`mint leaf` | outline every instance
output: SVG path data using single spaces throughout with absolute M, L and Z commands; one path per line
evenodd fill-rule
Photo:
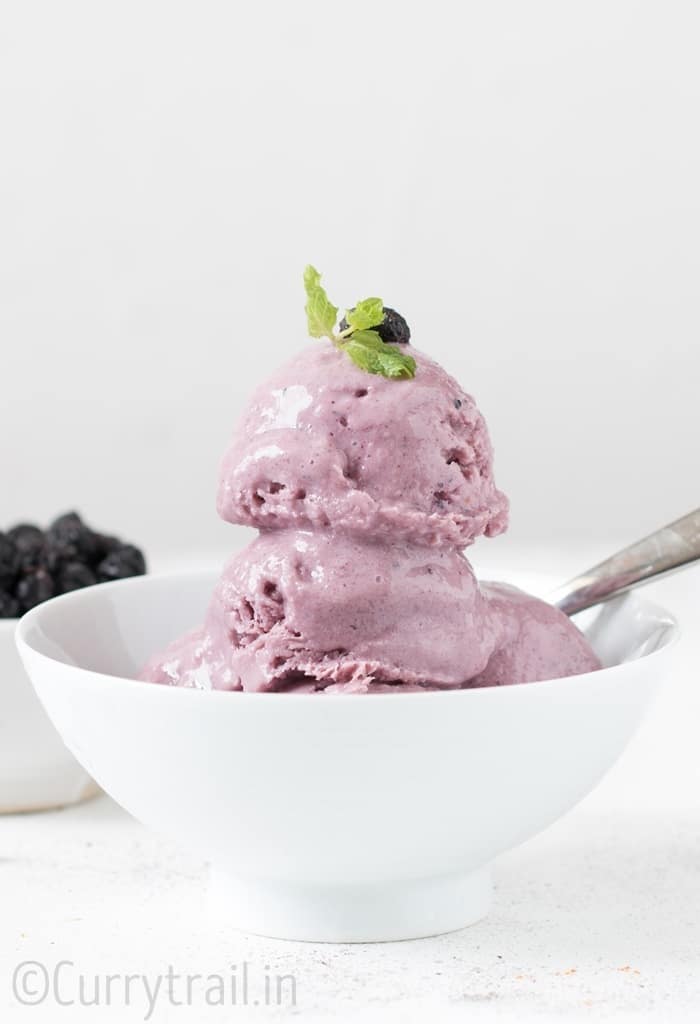
M 373 297 L 358 302 L 353 309 L 346 311 L 346 319 L 348 324 L 357 331 L 364 330 L 380 325 L 384 319 L 384 312 L 383 303 L 380 298 Z
M 321 275 L 313 266 L 309 265 L 304 270 L 304 285 L 307 296 L 307 302 L 305 308 L 307 316 L 309 334 L 313 337 L 318 338 L 326 336 L 332 337 L 337 318 L 338 308 L 332 305 L 320 283 Z
M 368 330 L 358 330 L 342 343 L 342 347 L 354 363 L 360 368 L 370 373 L 396 379 L 403 378 L 413 378 L 415 374 L 416 364 L 414 359 L 401 353 L 397 348 L 384 343 L 376 331 Z

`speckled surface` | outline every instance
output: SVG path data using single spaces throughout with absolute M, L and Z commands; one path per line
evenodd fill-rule
M 212 922 L 206 912 L 204 866 L 150 834 L 104 797 L 69 810 L 26 816 L 0 816 L 0 1018 L 2 1022 L 84 1020 L 137 1021 L 146 1019 L 150 1008 L 140 981 L 131 990 L 131 1006 L 125 1006 L 123 982 L 116 981 L 109 1008 L 105 1005 L 104 978 L 109 974 L 165 975 L 171 963 L 177 974 L 237 976 L 249 964 L 249 1005 L 243 1005 L 240 984 L 236 1005 L 208 1006 L 205 980 L 192 982 L 191 1009 L 171 1004 L 164 979 L 151 1021 L 326 1020 L 410 1021 L 592 1020 L 696 1021 L 700 1003 L 700 761 L 696 740 L 700 711 L 700 639 L 691 631 L 700 583 L 698 571 L 657 584 L 652 592 L 688 619 L 677 672 L 625 756 L 599 788 L 561 822 L 497 862 L 495 906 L 486 921 L 451 935 L 418 941 L 369 946 L 339 946 L 286 943 L 242 935 Z M 95 975 L 102 979 L 101 1006 L 61 1008 L 52 998 L 30 1009 L 19 1004 L 11 989 L 14 966 L 26 960 L 41 961 L 51 970 L 62 959 L 76 964 L 63 969 L 62 999 L 79 998 L 77 974 L 86 975 L 87 995 L 92 998 Z M 264 991 L 264 978 L 288 974 L 296 978 L 296 1008 L 252 1004 Z M 187 1002 L 185 979 L 173 982 L 174 1001 Z

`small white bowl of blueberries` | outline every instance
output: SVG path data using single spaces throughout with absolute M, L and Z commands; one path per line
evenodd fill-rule
M 75 512 L 67 512 L 57 518 L 45 529 L 27 521 L 0 532 L 0 813 L 41 810 L 76 803 L 98 792 L 96 785 L 68 751 L 49 720 L 37 697 L 16 651 L 14 636 L 18 618 L 37 605 L 65 593 L 106 582 L 145 574 L 146 565 L 142 550 L 116 537 L 93 529 Z

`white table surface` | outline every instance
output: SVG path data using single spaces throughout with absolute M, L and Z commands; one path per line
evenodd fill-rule
M 620 1020 L 697 1021 L 700 1013 L 700 676 L 700 569 L 658 582 L 646 592 L 679 613 L 685 628 L 676 672 L 623 758 L 593 793 L 561 821 L 497 862 L 495 904 L 487 920 L 454 934 L 420 941 L 359 946 L 289 943 L 247 936 L 211 923 L 204 908 L 205 866 L 142 827 L 104 795 L 77 808 L 31 815 L 0 816 L 0 1021 L 157 1021 L 374 1020 L 381 1021 Z M 34 1008 L 20 1004 L 12 991 L 14 970 L 25 961 L 38 961 L 51 974 L 60 961 L 58 997 L 76 1004 L 62 1007 L 51 994 Z M 290 1007 L 291 982 L 283 982 L 284 1005 L 275 1006 L 275 976 L 292 974 L 296 982 L 296 1007 Z M 126 974 L 144 976 L 152 992 L 163 975 L 153 1009 L 140 976 L 129 983 L 130 1005 L 126 1005 Z M 79 976 L 83 975 L 87 1000 L 99 982 L 99 1007 L 80 1006 Z M 220 997 L 215 977 L 227 979 L 226 1006 L 208 1005 Z M 265 1005 L 265 976 L 272 978 L 272 1005 Z M 549 551 L 543 564 L 561 569 L 562 560 Z M 243 1003 L 242 976 L 247 962 L 248 1004 Z M 26 981 L 33 992 L 42 981 L 34 975 Z M 115 976 L 107 1005 L 106 976 Z M 172 1000 L 168 988 L 169 964 L 173 970 Z M 192 981 L 188 996 L 187 974 L 205 976 Z M 230 984 L 238 978 L 235 1004 Z

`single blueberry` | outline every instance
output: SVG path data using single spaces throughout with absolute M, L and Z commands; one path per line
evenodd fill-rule
M 87 566 L 80 562 L 68 562 L 61 566 L 56 579 L 56 586 L 57 592 L 61 594 L 84 588 L 93 585 L 97 583 L 97 579 L 93 571 Z
M 61 563 L 78 560 L 87 563 L 93 560 L 97 549 L 96 539 L 94 533 L 82 520 L 76 512 L 70 512 L 56 518 L 47 531 L 46 538 L 49 566 L 54 571 Z
M 13 540 L 18 553 L 19 571 L 25 572 L 34 569 L 43 567 L 46 560 L 45 534 L 40 528 L 33 524 L 21 523 L 9 530 L 6 535 Z
M 97 579 L 102 582 L 142 575 L 147 571 L 144 557 L 141 551 L 133 545 L 126 544 L 115 549 L 102 560 L 97 567 Z
M 35 550 L 43 545 L 44 541 L 44 532 L 37 525 L 26 523 L 20 523 L 7 531 L 7 535 L 11 538 L 20 552 L 24 552 Z
M 387 343 L 400 344 L 407 344 L 410 340 L 410 329 L 404 317 L 395 310 L 389 307 L 384 307 L 384 319 L 381 324 L 370 329 L 377 332 L 382 340 Z M 344 331 L 349 325 L 344 317 L 340 324 L 340 330 Z
M 45 569 L 38 569 L 23 575 L 19 580 L 15 589 L 15 596 L 19 602 L 22 613 L 27 611 L 52 597 L 55 592 L 54 582 L 50 574 Z
M 95 541 L 95 551 L 93 561 L 93 567 L 100 563 L 108 554 L 122 546 L 122 541 L 118 538 L 114 536 L 98 533 L 94 533 Z

